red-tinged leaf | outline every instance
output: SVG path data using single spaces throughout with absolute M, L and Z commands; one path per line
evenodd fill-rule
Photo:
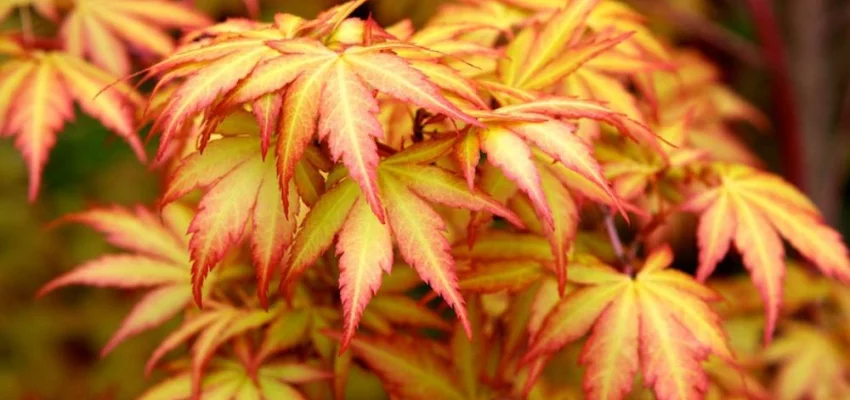
M 157 158 L 161 158 L 166 144 L 177 134 L 186 122 L 197 113 L 215 102 L 217 97 L 231 90 L 256 67 L 257 63 L 274 51 L 263 47 L 255 48 L 225 56 L 212 62 L 188 78 L 176 91 L 155 123 L 153 130 L 162 132 L 161 143 Z
M 367 88 L 361 83 L 359 78 L 342 62 L 336 62 L 330 71 L 321 96 L 319 127 L 319 137 L 327 140 L 334 160 L 342 160 L 349 171 L 350 177 L 359 184 L 361 190 L 379 221 L 384 222 L 384 209 L 378 194 L 377 175 L 378 155 L 374 139 L 381 139 L 384 134 L 380 123 L 377 119 L 378 103 Z
M 4 63 L 0 69 L 0 99 L 0 138 L 12 133 L 4 128 L 9 117 L 14 98 L 31 79 L 30 78 L 37 64 L 33 62 L 20 60 L 15 60 Z
M 258 155 L 229 173 L 223 178 L 215 183 L 205 195 L 199 204 L 198 211 L 189 228 L 191 234 L 190 247 L 193 261 L 192 270 L 193 291 L 195 299 L 199 306 L 202 304 L 201 292 L 204 280 L 211 269 L 224 257 L 225 253 L 241 239 L 246 225 L 255 207 L 258 191 L 264 175 L 264 163 Z
M 51 53 L 47 62 L 51 63 L 62 78 L 69 92 L 77 101 L 86 113 L 96 118 L 106 127 L 113 131 L 128 142 L 138 158 L 143 161 L 147 158 L 141 142 L 135 134 L 132 105 L 129 98 L 117 88 L 103 89 L 114 82 L 104 78 L 103 74 L 92 66 L 73 57 L 59 53 Z
M 73 117 L 72 101 L 66 89 L 61 83 L 59 75 L 49 63 L 41 62 L 28 77 L 29 81 L 24 84 L 17 100 L 8 113 L 8 120 L 5 127 L 6 132 L 17 135 L 15 145 L 22 153 L 27 163 L 29 171 L 29 201 L 35 201 L 41 180 L 41 172 L 47 161 L 48 153 L 55 142 L 55 133 L 61 129 L 65 122 Z
M 639 367 L 638 349 L 639 345 L 639 321 L 640 311 L 633 287 L 629 286 L 625 291 L 608 306 L 599 318 L 583 350 L 578 361 L 587 367 L 583 380 L 583 387 L 588 398 L 599 399 L 623 399 L 632 390 L 634 377 Z
M 287 268 L 282 285 L 292 283 L 310 266 L 332 245 L 336 234 L 342 227 L 349 213 L 360 194 L 357 184 L 352 180 L 348 179 L 341 182 L 335 187 L 327 191 L 309 212 L 296 236 L 290 249 L 286 264 Z
M 598 258 L 584 254 L 578 254 L 571 264 L 571 269 L 569 277 L 570 282 L 586 285 L 613 284 L 622 281 L 622 273 L 598 259 Z
M 558 117 L 575 119 L 588 118 L 605 122 L 610 124 L 617 128 L 621 133 L 630 137 L 642 144 L 648 145 L 659 154 L 665 154 L 655 134 L 642 124 L 622 114 L 617 113 L 594 101 L 561 97 L 550 97 L 519 104 L 501 107 L 497 112 L 508 113 L 536 113 Z
M 102 357 L 109 353 L 118 345 L 126 339 L 143 331 L 160 325 L 182 311 L 192 297 L 191 291 L 188 285 L 177 285 L 163 287 L 152 291 L 144 296 L 134 307 L 123 321 L 120 328 L 116 331 L 101 351 Z M 182 270 L 183 275 L 188 277 L 186 270 Z
M 572 47 L 566 50 L 538 73 L 531 75 L 523 85 L 525 89 L 538 90 L 550 87 L 560 81 L 573 72 L 592 59 L 610 50 L 617 45 L 632 36 L 633 32 L 628 32 L 620 35 L 598 37 Z
M 582 36 L 587 19 L 592 10 L 596 7 L 598 0 L 578 0 L 555 12 L 540 31 L 532 45 L 523 49 L 528 54 L 522 66 L 516 83 L 525 83 L 530 78 L 535 75 L 547 64 L 563 53 L 564 48 L 574 43 Z
M 252 217 L 251 247 L 253 262 L 256 268 L 256 274 L 259 298 L 261 305 L 268 308 L 267 293 L 269 284 L 275 271 L 279 269 L 286 250 L 292 242 L 297 226 L 297 216 L 299 212 L 299 204 L 296 190 L 292 184 L 285 191 L 293 205 L 286 213 L 280 200 L 280 192 L 273 162 L 267 162 L 263 167 L 265 171 L 260 188 L 257 194 L 256 205 L 253 210 Z
M 453 119 L 465 122 L 471 125 L 482 126 L 475 118 L 465 114 L 439 94 L 439 90 L 424 74 L 411 66 L 401 58 L 393 54 L 385 53 L 364 52 L 355 46 L 347 50 L 341 58 L 352 66 L 357 75 L 372 87 L 395 98 L 418 106 L 430 111 L 448 116 Z
M 727 193 L 720 193 L 714 201 L 703 213 L 700 217 L 697 234 L 699 249 L 699 264 L 696 276 L 699 281 L 705 281 L 713 272 L 716 266 L 727 253 L 736 230 L 736 214 Z
M 382 174 L 382 190 L 387 202 L 389 222 L 398 244 L 399 250 L 405 261 L 414 268 L 423 280 L 452 307 L 469 335 L 472 336 L 462 296 L 458 290 L 457 277 L 449 243 L 445 236 L 446 227 L 440 216 L 425 202 L 417 195 L 411 192 L 399 181 Z
M 484 110 L 488 108 L 479 95 L 474 83 L 458 75 L 456 71 L 451 68 L 444 65 L 431 62 L 411 60 L 409 65 L 425 74 L 429 80 L 442 89 L 454 94 L 463 99 L 468 101 L 473 105 Z
M 782 300 L 782 284 L 784 277 L 784 248 L 779 236 L 770 226 L 768 221 L 745 204 L 737 196 L 731 199 L 735 209 L 737 222 L 734 239 L 735 245 L 743 258 L 744 264 L 750 273 L 754 284 L 759 288 L 765 307 L 766 316 L 765 337 L 765 343 L 769 342 L 777 323 Z
M 487 160 L 500 169 L 523 191 L 528 195 L 541 219 L 551 227 L 554 223 L 553 218 L 544 194 L 537 169 L 531 159 L 531 152 L 527 145 L 517 136 L 508 130 L 501 128 L 491 128 L 480 132 L 482 149 L 487 153 Z
M 652 387 L 657 397 L 662 400 L 683 399 L 702 399 L 708 385 L 708 380 L 701 364 L 708 358 L 709 348 L 700 342 L 667 310 L 668 303 L 661 301 L 638 286 L 637 300 L 640 308 L 640 353 L 641 369 L 644 380 L 648 386 Z
M 381 223 L 370 209 L 365 200 L 361 198 L 355 203 L 340 232 L 336 250 L 339 257 L 340 273 L 339 284 L 344 314 L 343 329 L 344 331 L 340 347 L 340 353 L 344 352 L 354 335 L 364 309 L 380 286 L 382 272 L 390 273 L 393 260 L 392 238 L 389 226 Z
M 261 153 L 264 160 L 273 135 L 277 131 L 283 104 L 283 96 L 278 93 L 271 93 L 262 96 L 252 103 L 252 111 L 260 127 L 261 149 Z
M 371 339 L 355 338 L 351 343 L 351 347 L 356 357 L 360 358 L 380 377 L 390 393 L 405 399 L 416 400 L 431 400 L 435 399 L 458 400 L 467 398 L 458 389 L 454 378 L 445 362 L 429 350 L 429 346 L 422 346 L 412 342 L 395 339 Z
M 146 364 L 145 371 L 145 375 L 150 375 L 156 365 L 162 357 L 182 344 L 197 333 L 210 325 L 223 318 L 229 318 L 232 314 L 232 309 L 224 308 L 208 312 L 205 312 L 184 321 L 182 325 L 167 336 L 152 353 Z
M 455 208 L 464 208 L 475 211 L 486 211 L 504 218 L 519 228 L 523 226 L 519 218 L 508 209 L 477 189 L 470 191 L 458 177 L 438 167 L 418 165 L 402 165 L 390 167 L 382 165 L 382 170 L 397 177 L 401 181 L 406 183 L 409 188 L 427 200 Z
M 146 209 L 137 206 L 135 212 L 119 207 L 110 207 L 108 208 L 98 208 L 63 217 L 61 221 L 77 222 L 88 225 L 105 235 L 108 242 L 113 245 L 127 250 L 168 260 L 179 266 L 188 262 L 187 255 L 187 250 L 180 239 L 185 232 L 175 231 L 163 226 L 158 217 Z
M 555 271 L 559 285 L 559 290 L 563 293 L 566 284 L 567 274 L 567 253 L 575 238 L 578 230 L 579 216 L 579 211 L 568 190 L 546 169 L 541 169 L 541 182 L 546 189 L 544 191 L 548 205 L 553 214 L 553 226 L 543 224 L 543 230 L 550 243 L 555 262 Z
M 630 289 L 630 281 L 624 276 L 620 283 L 583 288 L 569 294 L 560 301 L 546 318 L 542 325 L 536 333 L 526 354 L 521 361 L 524 364 L 544 355 L 553 353 L 565 345 L 582 337 L 588 332 L 599 317 L 611 303 Z
M 527 123 L 511 125 L 509 129 L 523 138 L 537 145 L 542 150 L 569 168 L 585 177 L 604 190 L 613 201 L 617 204 L 617 198 L 604 175 L 599 164 L 593 156 L 591 145 L 575 135 L 573 126 L 554 120 L 540 123 Z
M 474 184 L 477 167 L 480 161 L 480 141 L 478 135 L 471 133 L 467 133 L 457 144 L 454 148 L 453 155 L 466 181 L 471 192 L 474 188 Z
M 215 183 L 242 165 L 256 154 L 256 140 L 252 138 L 230 138 L 226 140 L 211 141 L 203 153 L 195 152 L 183 159 L 168 180 L 165 191 L 160 202 L 163 205 L 170 203 L 197 188 L 201 187 L 205 188 Z
M 233 310 L 225 318 L 221 318 L 206 327 L 200 332 L 191 349 L 192 357 L 192 364 L 191 369 L 194 397 L 200 395 L 204 370 L 220 346 L 229 340 L 247 331 L 261 327 L 275 318 L 278 313 L 261 310 Z
M 320 107 L 320 100 L 325 82 L 331 63 L 329 62 L 318 67 L 309 74 L 302 75 L 292 83 L 285 96 L 283 106 L 282 118 L 276 152 L 277 156 L 277 168 L 281 187 L 287 187 L 296 169 L 297 164 L 317 129 L 317 123 Z M 289 209 L 288 198 L 284 198 L 284 209 Z
M 336 56 L 333 52 L 328 51 L 317 54 L 287 54 L 267 60 L 261 63 L 250 73 L 250 77 L 239 84 L 227 97 L 223 102 L 221 107 L 226 109 L 244 103 L 253 101 L 265 95 L 272 93 L 280 94 L 284 88 L 305 72 L 320 69 L 323 65 L 333 61 Z M 318 96 L 313 100 L 317 100 Z
M 42 296 L 60 287 L 79 284 L 106 287 L 133 288 L 154 286 L 166 284 L 188 282 L 187 272 L 185 268 L 170 262 L 137 255 L 119 254 L 121 255 L 107 255 L 83 264 L 75 269 L 51 281 L 39 290 L 38 297 Z
M 507 261 L 488 262 L 476 264 L 468 271 L 459 272 L 459 286 L 461 290 L 482 293 L 495 293 L 505 291 L 511 293 L 523 290 L 544 276 L 545 270 L 539 262 L 522 260 L 505 260 Z

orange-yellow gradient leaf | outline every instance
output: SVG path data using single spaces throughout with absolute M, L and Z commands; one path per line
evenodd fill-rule
M 339 234 L 336 250 L 339 256 L 340 272 L 339 284 L 344 313 L 343 329 L 344 331 L 340 348 L 341 353 L 345 351 L 354 335 L 361 316 L 369 301 L 381 285 L 381 273 L 390 273 L 393 260 L 393 251 L 391 234 L 389 226 L 381 223 L 371 211 L 365 199 L 361 198 L 354 205 Z
M 429 350 L 429 346 L 424 346 L 409 340 L 389 339 L 374 339 L 356 338 L 350 343 L 356 357 L 361 359 L 367 365 L 380 377 L 389 392 L 401 398 L 413 400 L 431 400 L 435 399 L 456 400 L 466 399 L 450 370 L 448 363 Z
M 126 339 L 144 331 L 160 325 L 180 312 L 191 300 L 190 268 L 187 237 L 185 237 L 188 221 L 177 222 L 177 216 L 191 212 L 185 207 L 176 203 L 164 209 L 162 219 L 148 210 L 139 206 L 134 210 L 118 207 L 98 208 L 65 217 L 64 221 L 78 222 L 88 225 L 104 234 L 109 243 L 129 252 L 103 256 L 85 263 L 46 284 L 39 290 L 38 295 L 42 296 L 58 288 L 70 285 L 83 285 L 129 289 L 151 288 L 136 304 L 102 350 L 100 354 L 105 355 Z
M 285 278 L 281 283 L 282 285 L 292 283 L 332 245 L 336 234 L 342 228 L 349 213 L 360 194 L 357 184 L 348 178 L 326 192 L 309 212 L 301 226 L 288 253 Z
M 500 169 L 523 191 L 528 195 L 540 218 L 551 227 L 554 223 L 552 213 L 546 200 L 538 171 L 531 158 L 531 152 L 528 146 L 514 133 L 504 128 L 490 128 L 480 132 L 482 149 L 486 152 L 488 161 Z
M 776 326 L 782 299 L 782 287 L 785 270 L 785 253 L 781 238 L 785 238 L 796 249 L 826 275 L 850 283 L 850 260 L 847 256 L 847 249 L 838 233 L 824 224 L 823 219 L 808 199 L 790 185 L 773 175 L 742 165 L 720 163 L 712 165 L 711 170 L 717 177 L 719 184 L 686 200 L 684 208 L 702 213 L 698 229 L 698 240 L 700 247 L 699 279 L 705 279 L 728 250 L 730 242 L 734 243 L 762 296 L 767 317 L 765 335 L 765 340 L 769 340 Z
M 164 0 L 115 0 L 111 1 L 83 0 L 75 0 L 71 12 L 67 15 L 61 28 L 61 35 L 67 49 L 76 56 L 90 58 L 99 66 L 117 75 L 123 76 L 129 74 L 131 66 L 128 47 L 132 46 L 134 50 L 165 57 L 174 50 L 174 42 L 168 34 L 161 29 L 168 28 L 177 28 L 188 29 L 201 27 L 210 23 L 209 19 L 176 2 Z
M 429 205 L 416 194 L 407 189 L 404 184 L 395 178 L 382 174 L 382 189 L 387 203 L 388 219 L 399 248 L 400 253 L 406 262 L 413 267 L 424 281 L 452 307 L 469 335 L 471 336 L 471 330 L 467 316 L 463 298 L 459 292 L 454 260 L 451 254 L 450 244 L 445 236 L 446 228 L 444 221 Z

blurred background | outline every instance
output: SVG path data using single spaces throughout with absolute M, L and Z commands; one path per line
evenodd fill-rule
M 173 324 L 129 340 L 102 360 L 99 351 L 131 306 L 133 297 L 116 291 L 85 288 L 67 288 L 35 301 L 34 294 L 43 283 L 83 261 L 111 250 L 96 233 L 83 227 L 69 226 L 48 229 L 46 225 L 60 216 L 98 204 L 149 204 L 159 191 L 158 175 L 138 163 L 126 144 L 115 140 L 99 123 L 79 113 L 60 135 L 47 165 L 41 194 L 34 204 L 26 200 L 26 169 L 11 140 L 0 140 L 0 399 L 132 399 L 158 377 L 143 378 L 144 360 Z M 765 160 L 767 166 L 804 189 L 822 209 L 829 222 L 847 236 L 850 231 L 850 186 L 848 182 L 850 143 L 850 67 L 850 2 L 839 0 L 626 0 L 650 18 L 654 29 L 678 43 L 696 47 L 719 65 L 725 81 L 769 116 L 773 127 L 763 134 L 744 124 L 736 128 L 745 142 Z M 371 0 L 358 16 L 372 15 L 386 25 L 407 16 L 420 26 L 443 0 Z M 284 11 L 310 17 L 336 2 L 329 0 L 262 0 L 261 17 L 268 20 L 276 12 Z M 188 0 L 217 19 L 248 14 L 243 0 Z M 0 24 L 0 30 L 19 30 L 20 22 L 15 14 Z M 36 21 L 35 29 L 50 29 L 47 21 Z

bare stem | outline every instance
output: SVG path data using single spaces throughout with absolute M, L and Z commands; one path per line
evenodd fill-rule
M 632 271 L 630 263 L 626 258 L 624 247 L 618 235 L 613 216 L 610 210 L 604 209 L 604 222 L 606 230 L 615 253 L 620 262 L 622 263 L 625 269 L 624 273 L 631 275 Z

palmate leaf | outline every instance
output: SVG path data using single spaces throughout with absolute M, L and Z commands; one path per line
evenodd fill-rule
M 533 338 L 522 363 L 528 363 L 550 354 L 591 332 L 589 339 L 584 346 L 580 360 L 587 368 L 584 378 L 584 386 L 589 398 L 622 399 L 631 391 L 635 374 L 639 368 L 647 386 L 651 387 L 659 399 L 700 399 L 707 388 L 708 380 L 701 364 L 711 353 L 731 362 L 732 356 L 718 318 L 706 302 L 717 300 L 718 296 L 683 273 L 668 268 L 672 261 L 672 251 L 666 247 L 651 253 L 637 276 L 632 278 L 600 263 L 572 263 L 570 280 L 584 286 L 572 292 L 558 302 L 538 327 L 530 326 Z
M 337 251 L 341 256 L 341 271 L 340 284 L 346 316 L 341 349 L 346 348 L 354 332 L 361 313 L 380 285 L 381 270 L 388 271 L 393 259 L 392 248 L 388 243 L 390 231 L 398 246 L 401 256 L 455 311 L 466 326 L 466 318 L 448 241 L 444 235 L 445 224 L 440 216 L 429 206 L 428 202 L 478 211 L 487 211 L 505 218 L 516 225 L 522 226 L 514 214 L 479 190 L 470 191 L 462 179 L 436 166 L 426 165 L 450 150 L 452 141 L 444 139 L 427 142 L 409 148 L 383 161 L 378 169 L 380 197 L 386 207 L 387 223 L 383 226 L 375 215 L 364 212 L 366 198 L 352 179 L 344 179 L 326 193 L 309 212 L 295 238 L 287 258 L 287 270 L 282 285 L 290 285 L 332 245 L 336 234 L 340 232 Z M 370 232 L 373 236 L 366 236 L 363 232 Z
M 15 136 L 15 144 L 26 160 L 29 171 L 29 199 L 35 200 L 40 186 L 42 171 L 47 161 L 49 152 L 55 143 L 56 137 L 66 123 L 74 118 L 74 101 L 78 103 L 83 111 L 99 120 L 102 124 L 128 142 L 140 160 L 145 160 L 146 156 L 142 144 L 135 134 L 133 114 L 133 108 L 140 104 L 142 98 L 125 83 L 114 84 L 115 78 L 82 60 L 63 52 L 28 51 L 21 49 L 22 53 L 0 65 L 0 136 Z
M 204 124 L 211 130 L 218 122 L 218 116 L 246 103 L 262 110 L 263 104 L 256 101 L 282 101 L 282 111 L 263 112 L 254 110 L 266 138 L 270 135 L 267 126 L 277 126 L 278 142 L 277 148 L 278 168 L 281 187 L 286 187 L 306 144 L 316 136 L 328 143 L 334 161 L 343 161 L 350 175 L 359 185 L 373 211 L 382 223 L 385 218 L 377 191 L 377 173 L 378 155 L 374 140 L 383 138 L 384 132 L 376 117 L 379 109 L 374 91 L 471 125 L 481 125 L 476 119 L 464 113 L 442 96 L 439 88 L 420 71 L 392 52 L 393 47 L 407 47 L 400 43 L 380 43 L 331 48 L 310 37 L 323 35 L 333 30 L 355 3 L 347 4 L 336 13 L 321 16 L 314 21 L 304 22 L 293 32 L 272 31 L 265 26 L 220 35 L 208 42 L 190 45 L 153 67 L 152 73 L 165 73 L 166 80 L 187 76 L 155 123 L 154 131 L 162 131 L 160 157 L 171 139 L 188 120 L 198 114 L 205 116 Z M 450 70 L 440 69 L 443 82 L 451 78 Z M 276 123 L 269 121 L 270 116 L 279 115 L 281 120 Z M 180 72 L 183 67 L 191 67 L 191 73 Z M 278 97 L 263 97 L 272 94 Z
M 200 187 L 207 190 L 189 227 L 191 235 L 190 248 L 192 259 L 192 278 L 195 300 L 200 305 L 204 279 L 211 269 L 225 256 L 226 252 L 240 242 L 245 232 L 249 232 L 253 261 L 255 266 L 259 297 L 262 304 L 267 305 L 267 292 L 269 283 L 294 235 L 300 204 L 294 184 L 290 184 L 284 192 L 279 189 L 274 160 L 263 160 L 261 153 L 257 150 L 258 141 L 256 137 L 245 136 L 225 138 L 211 142 L 204 153 L 197 152 L 185 158 L 170 177 L 162 203 L 166 204 Z M 283 195 L 291 204 L 287 213 L 283 208 Z
M 825 225 L 819 213 L 810 201 L 792 186 L 777 176 L 755 170 L 747 166 L 720 163 L 711 165 L 711 170 L 717 177 L 719 184 L 692 197 L 681 207 L 701 213 L 698 229 L 698 242 L 700 250 L 700 262 L 697 273 L 698 279 L 705 280 L 728 251 L 732 242 L 744 258 L 744 264 L 751 274 L 754 284 L 758 287 L 765 305 L 766 321 L 765 340 L 769 341 L 776 326 L 783 293 L 782 286 L 785 273 L 784 248 L 780 237 L 784 238 L 805 257 L 826 275 L 850 283 L 850 260 L 847 256 L 847 249 L 838 233 Z
M 125 76 L 131 72 L 131 65 L 128 47 L 161 57 L 170 54 L 174 49 L 174 40 L 161 28 L 172 28 L 191 29 L 208 25 L 211 21 L 205 17 L 178 3 L 167 0 L 75 0 L 70 13 L 65 17 L 60 32 L 64 45 L 68 52 L 76 56 L 92 60 L 94 64 L 118 76 Z
M 106 255 L 86 263 L 46 284 L 37 294 L 41 297 L 56 289 L 70 285 L 85 285 L 129 289 L 148 288 L 148 292 L 137 303 L 100 353 L 104 356 L 127 338 L 162 324 L 184 309 L 191 300 L 191 288 L 188 247 L 188 239 L 184 234 L 188 226 L 191 210 L 180 204 L 173 204 L 165 209 L 161 219 L 143 207 L 137 207 L 133 210 L 116 207 L 95 209 L 66 217 L 66 221 L 84 223 L 103 233 L 109 243 L 129 252 L 124 254 Z

